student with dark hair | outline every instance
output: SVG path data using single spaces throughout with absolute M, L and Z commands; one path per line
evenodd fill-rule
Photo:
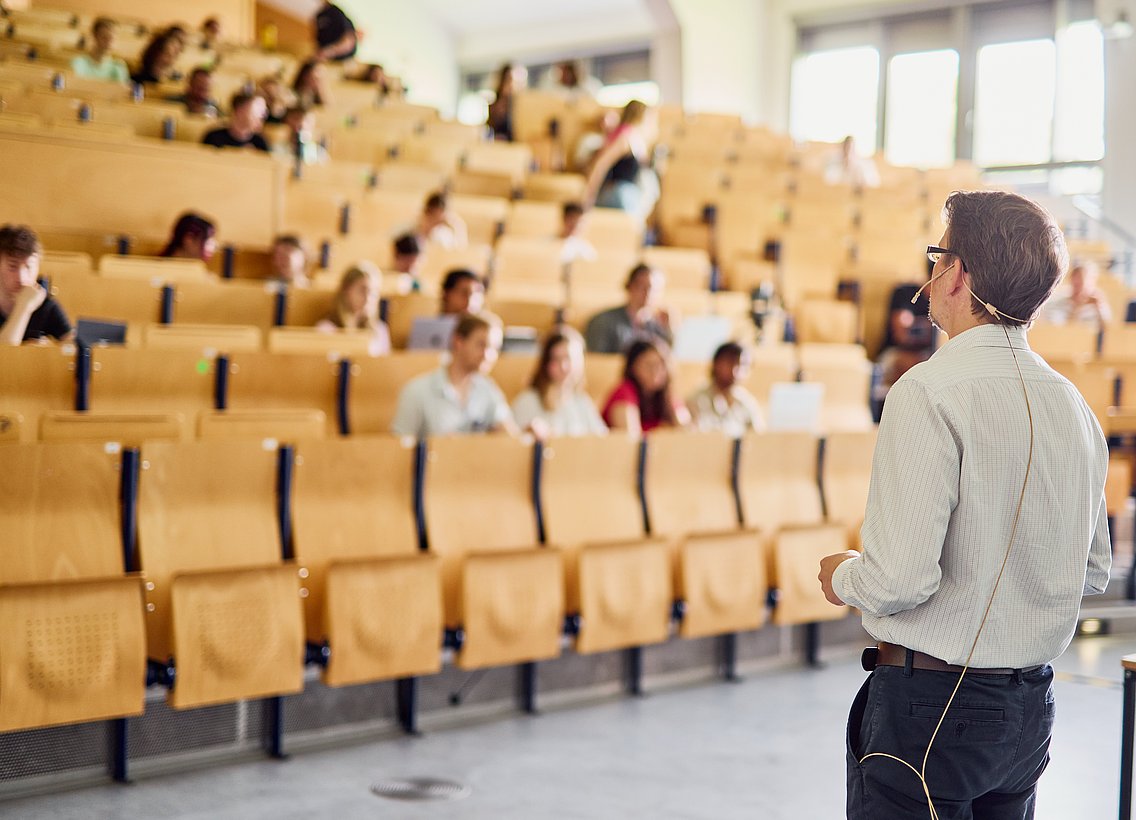
M 440 311 L 441 315 L 464 315 L 481 313 L 484 302 L 484 286 L 481 279 L 473 272 L 467 269 L 456 269 L 448 272 L 443 281 Z
M 116 21 L 107 17 L 99 17 L 94 21 L 91 31 L 91 44 L 87 52 L 75 56 L 71 62 L 71 68 L 76 76 L 94 79 L 99 79 L 126 84 L 130 79 L 128 67 L 122 59 L 114 57 L 112 53 L 116 35 L 117 25 Z
M 593 245 L 582 236 L 583 223 L 586 218 L 585 211 L 581 203 L 572 201 L 564 203 L 562 209 L 562 222 L 558 237 L 562 241 L 561 260 L 565 265 L 580 259 L 590 260 L 597 258 L 597 253 Z
M 562 327 L 548 336 L 543 345 L 538 364 L 529 387 L 515 398 L 512 408 L 516 424 L 522 429 L 530 429 L 540 437 L 603 434 L 608 431 L 589 395 L 583 390 L 584 368 L 584 350 L 583 339 L 573 328 Z
M 131 76 L 131 80 L 140 84 L 155 84 L 177 78 L 174 66 L 181 51 L 177 38 L 167 32 L 157 34 L 148 44 L 140 58 L 138 68 Z
M 737 438 L 752 429 L 760 429 L 763 425 L 761 410 L 754 396 L 739 383 L 748 374 L 749 364 L 748 353 L 737 342 L 726 342 L 718 347 L 712 359 L 709 384 L 689 397 L 687 401 L 687 406 L 696 427 L 701 430 L 718 430 Z
M 327 103 L 328 97 L 324 82 L 324 69 L 322 63 L 317 60 L 312 59 L 303 63 L 298 70 L 292 84 L 292 90 L 297 101 L 297 105 L 304 108 L 321 107 Z
M 412 233 L 404 233 L 396 238 L 393 243 L 392 252 L 393 263 L 387 271 L 398 275 L 399 289 L 403 292 L 420 289 L 419 270 L 421 262 L 422 252 L 421 246 L 417 238 Z
M 49 338 L 64 340 L 72 338 L 73 329 L 64 311 L 48 294 L 46 289 L 37 282 L 42 247 L 36 234 L 29 227 L 21 225 L 4 225 L 0 230 L 0 345 L 17 346 L 25 341 Z
M 209 50 L 214 50 L 218 45 L 220 41 L 222 32 L 222 25 L 220 19 L 212 15 L 202 23 L 202 35 L 200 44 L 202 49 Z
M 659 195 L 658 180 L 650 166 L 650 146 L 657 134 L 657 114 L 640 101 L 634 99 L 625 106 L 618 125 L 595 155 L 586 186 L 585 201 L 589 204 L 619 209 L 644 219 L 651 213 Z
M 623 353 L 636 338 L 647 338 L 659 340 L 669 346 L 672 342 L 669 313 L 658 304 L 665 283 L 663 273 L 641 262 L 629 273 L 625 286 L 629 298 L 625 305 L 614 307 L 595 315 L 587 324 L 585 336 L 589 352 L 602 353 Z
M 304 289 L 309 288 L 311 284 L 308 274 L 308 253 L 301 238 L 294 234 L 281 234 L 274 239 L 270 257 L 271 273 L 273 279 L 287 286 Z
M 353 23 L 343 10 L 330 2 L 324 2 L 314 18 L 313 27 L 317 49 L 314 56 L 316 60 L 346 61 L 354 57 L 357 51 L 358 37 Z
M 275 155 L 282 159 L 287 159 L 294 163 L 298 162 L 306 165 L 322 163 L 327 160 L 327 151 L 314 139 L 315 116 L 308 108 L 297 106 L 288 109 L 284 114 L 283 123 L 288 129 L 282 140 L 274 146 Z
M 261 132 L 267 111 L 265 100 L 258 95 L 240 92 L 234 95 L 231 102 L 231 111 L 228 125 L 210 131 L 203 137 L 203 143 L 218 148 L 240 148 L 251 147 L 259 151 L 269 152 L 269 147 Z
M 195 259 L 208 263 L 215 253 L 217 243 L 215 237 L 216 229 L 214 223 L 202 215 L 192 212 L 187 212 L 180 215 L 173 227 L 170 239 L 159 255 L 163 257 Z
M 489 104 L 487 123 L 493 133 L 494 140 L 513 142 L 513 102 L 517 90 L 524 87 L 528 71 L 523 67 L 509 62 L 502 66 L 499 73 L 493 102 Z
M 165 100 L 185 105 L 187 113 L 215 117 L 219 115 L 219 106 L 212 96 L 212 73 L 209 68 L 199 67 L 191 71 L 187 79 L 185 91 L 181 94 L 167 96 Z
M 496 361 L 502 342 L 502 331 L 499 325 L 479 316 L 467 315 L 459 320 L 451 336 L 449 361 L 436 370 L 413 379 L 401 391 L 391 430 L 396 435 L 423 438 L 431 436 L 464 433 L 503 431 L 513 434 L 517 432 L 505 397 L 499 388 L 487 375 Z
M 604 405 L 602 416 L 608 427 L 614 430 L 624 430 L 633 438 L 662 426 L 686 426 L 689 422 L 689 415 L 684 406 L 673 399 L 671 392 L 671 379 L 667 349 L 654 340 L 640 339 L 632 344 L 627 352 L 622 381 L 610 394 Z
M 446 195 L 442 192 L 435 192 L 426 199 L 414 233 L 421 240 L 448 249 L 464 248 L 468 243 L 468 232 L 464 220 L 450 209 Z

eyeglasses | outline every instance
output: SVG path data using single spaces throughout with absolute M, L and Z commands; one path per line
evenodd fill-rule
M 958 256 L 957 252 L 950 249 L 929 245 L 926 249 L 926 254 L 929 260 L 933 263 L 938 263 L 940 259 L 944 254 L 955 255 L 963 266 L 963 270 L 966 270 L 965 262 Z

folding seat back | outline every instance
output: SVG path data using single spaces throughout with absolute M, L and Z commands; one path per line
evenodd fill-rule
M 567 611 L 581 615 L 576 650 L 587 653 L 660 642 L 667 638 L 673 593 L 671 553 L 663 540 L 645 540 L 643 503 L 639 491 L 640 442 L 625 436 L 605 436 L 554 439 L 543 446 L 540 482 L 540 504 L 546 542 L 564 550 Z
M 125 577 L 118 502 L 121 480 L 119 455 L 97 444 L 69 444 L 13 445 L 4 448 L 4 470 L 0 471 L 0 524 L 4 532 L 4 560 L 0 565 L 0 671 L 4 684 L 0 689 L 0 731 L 142 714 L 145 682 L 145 650 L 140 579 Z
M 177 709 L 299 691 L 302 687 L 303 633 L 299 580 L 295 568 L 282 562 L 279 526 L 276 518 L 277 452 L 256 441 L 223 440 L 186 443 L 147 443 L 142 447 L 138 502 L 138 541 L 141 566 L 147 580 L 147 632 L 150 658 L 176 663 L 176 682 L 168 700 Z
M 564 264 L 562 260 L 562 243 L 554 238 L 539 238 L 506 235 L 498 241 L 495 252 L 494 283 L 525 281 L 558 282 L 562 280 L 564 275 Z
M 260 329 L 252 325 L 184 324 L 148 324 L 143 329 L 143 343 L 147 348 L 157 350 L 175 350 L 196 351 L 211 357 L 219 353 L 258 351 L 262 346 L 262 335 Z
M 503 355 L 497 360 L 491 373 L 491 377 L 505 395 L 510 402 L 519 394 L 529 388 L 540 357 L 536 355 L 517 353 Z
M 311 409 L 268 408 L 258 409 L 215 411 L 202 412 L 197 421 L 198 439 L 249 439 L 262 442 L 263 447 L 273 448 L 279 443 L 292 443 L 304 440 L 325 438 L 332 423 L 322 411 Z
M 412 159 L 412 149 L 420 139 L 413 139 L 405 142 L 398 161 L 383 164 L 378 174 L 378 184 L 381 190 L 405 192 L 415 194 L 425 199 L 430 193 L 445 188 L 449 175 L 454 166 L 445 164 L 445 160 L 439 159 L 436 164 L 427 160 Z
M 441 353 L 434 351 L 404 351 L 383 357 L 359 359 L 352 359 L 350 367 L 350 388 L 348 396 L 348 417 L 351 434 L 388 434 L 396 411 L 400 392 L 410 380 L 438 368 L 442 359 Z
M 826 300 L 810 298 L 802 300 L 796 307 L 796 332 L 798 343 L 823 343 L 856 344 L 860 336 L 860 315 L 857 305 L 849 301 Z
M 492 245 L 496 240 L 506 219 L 509 209 L 509 202 L 507 197 L 470 193 L 455 193 L 448 197 L 448 204 L 466 224 L 469 242 L 484 245 Z
M 855 432 L 835 432 L 826 436 L 823 455 L 821 479 L 827 521 L 845 527 L 849 548 L 860 547 L 860 528 L 863 522 L 870 483 L 872 462 L 877 434 L 875 430 Z
M 271 354 L 299 355 L 304 356 L 321 355 L 330 361 L 337 361 L 344 358 L 364 357 L 374 355 L 375 335 L 368 330 L 338 329 L 331 331 L 309 327 L 273 327 L 267 331 L 267 350 Z
M 467 269 L 484 278 L 489 273 L 492 248 L 487 244 L 475 244 L 462 248 L 450 249 L 427 244 L 423 255 L 419 276 L 423 283 L 425 291 L 430 294 L 440 294 L 442 283 L 449 272 L 456 269 Z
M 759 628 L 764 619 L 766 585 L 764 548 L 755 531 L 741 531 L 733 479 L 735 440 L 720 434 L 660 429 L 647 438 L 644 475 L 644 493 L 651 535 L 670 539 L 674 547 L 675 589 L 685 604 L 681 632 L 689 637 Z
M 642 257 L 645 263 L 664 272 L 667 288 L 702 290 L 708 290 L 711 268 L 709 256 L 705 250 L 678 248 L 651 247 L 644 249 Z
M 269 410 L 320 411 L 326 419 L 326 434 L 335 436 L 338 432 L 340 388 L 340 363 L 327 355 L 250 352 L 242 352 L 229 355 L 229 385 L 227 410 L 251 411 L 256 410 Z
M 98 271 L 101 276 L 118 278 L 141 279 L 162 284 L 170 283 L 193 282 L 206 283 L 215 282 L 216 278 L 207 270 L 204 263 L 197 260 L 142 256 L 124 256 L 108 254 L 100 258 Z
M 442 626 L 441 583 L 437 558 L 419 552 L 415 508 L 416 448 L 390 437 L 365 437 L 348 441 L 304 442 L 296 448 L 294 465 L 293 528 L 294 550 L 307 595 L 304 599 L 307 638 L 310 643 L 328 642 L 332 652 L 323 679 L 333 685 L 438 672 Z
M 51 277 L 52 295 L 61 305 L 73 321 L 78 318 L 98 318 L 142 325 L 159 321 L 161 317 L 162 287 L 161 282 L 108 278 L 58 269 Z
M 523 195 L 525 200 L 560 203 L 575 202 L 582 200 L 586 181 L 582 174 L 568 173 L 546 173 L 530 173 L 525 179 L 523 186 Z
M 200 412 L 213 409 L 216 401 L 216 382 L 214 357 L 191 351 L 130 349 L 119 347 L 99 347 L 92 350 L 92 368 L 89 410 L 95 414 L 155 414 L 180 416 L 183 420 L 184 435 L 192 435 L 192 424 Z
M 415 319 L 438 316 L 440 302 L 437 296 L 418 293 L 412 293 L 393 297 L 388 300 L 388 308 L 387 319 L 393 348 L 401 350 L 407 347 Z
M 820 428 L 826 432 L 858 430 L 869 430 L 874 426 L 869 401 L 872 367 L 869 361 L 802 367 L 801 381 L 820 383 L 824 388 L 820 417 Z
M 577 259 L 572 262 L 569 271 L 569 281 L 572 288 L 600 288 L 623 289 L 630 272 L 640 260 L 640 254 L 636 251 L 607 251 L 599 251 L 595 259 Z
M 583 238 L 587 239 L 601 254 L 606 250 L 628 253 L 636 253 L 642 248 L 644 228 L 634 216 L 618 209 L 604 208 L 593 208 L 588 212 L 588 217 L 583 226 Z
M 1095 356 L 1100 332 L 1096 326 L 1081 324 L 1056 325 L 1040 322 L 1029 327 L 1028 338 L 1030 348 L 1046 359 L 1077 357 L 1087 360 Z
M 441 563 L 446 626 L 461 626 L 467 638 L 458 661 L 465 668 L 558 656 L 564 602 L 563 569 L 558 551 L 537 547 L 538 533 L 533 497 L 534 454 L 531 444 L 505 435 L 439 437 L 428 440 L 422 494 L 427 543 Z
M 504 226 L 505 234 L 513 236 L 542 237 L 548 238 L 558 236 L 562 221 L 562 208 L 557 202 L 519 200 L 511 204 Z
M 485 142 L 472 145 L 466 153 L 464 167 L 469 172 L 497 174 L 508 177 L 515 188 L 519 187 L 532 166 L 532 149 L 524 143 Z
M 21 441 L 35 441 L 39 418 L 45 413 L 75 409 L 76 403 L 76 374 L 75 351 L 72 346 L 38 346 L 27 345 L 16 347 L 0 347 L 0 414 L 10 418 L 21 417 L 23 422 L 19 427 Z
M 617 354 L 586 353 L 584 367 L 584 388 L 598 408 L 602 408 L 607 398 L 618 385 L 622 378 L 625 362 L 624 356 Z
M 179 323 L 249 325 L 257 327 L 262 333 L 268 331 L 274 324 L 277 295 L 276 283 L 260 283 L 240 281 L 222 281 L 203 283 L 187 282 L 176 285 L 173 320 Z

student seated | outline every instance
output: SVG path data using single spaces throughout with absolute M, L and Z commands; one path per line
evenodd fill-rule
M 732 437 L 739 437 L 750 430 L 764 427 L 761 410 L 754 396 L 739 383 L 748 374 L 749 358 L 743 347 L 735 342 L 727 342 L 718 347 L 712 359 L 709 384 L 689 397 L 686 403 L 695 426 L 702 431 L 716 430 L 721 431 Z
M 166 31 L 155 35 L 142 53 L 137 70 L 131 76 L 131 80 L 140 84 L 154 84 L 177 79 L 179 75 L 173 68 L 182 50 L 176 35 Z
M 270 75 L 263 78 L 257 85 L 256 92 L 265 99 L 267 112 L 266 123 L 271 124 L 283 124 L 287 112 L 295 106 L 295 98 L 278 77 Z
M 215 254 L 217 245 L 215 224 L 203 215 L 192 212 L 187 212 L 182 214 L 174 224 L 170 238 L 160 253 L 160 257 L 191 259 L 199 260 L 208 264 Z
M 287 128 L 283 141 L 275 146 L 274 153 L 278 158 L 307 165 L 316 164 L 328 161 L 327 152 L 314 137 L 315 115 L 309 109 L 297 106 L 288 109 L 284 114 L 283 123 Z
M 929 305 L 925 292 L 914 305 L 911 300 L 918 292 L 918 286 L 913 284 L 900 285 L 893 289 L 890 304 L 884 342 L 877 360 L 881 368 L 881 382 L 875 397 L 883 398 L 892 385 L 913 366 L 928 359 L 934 351 L 934 329 L 928 314 Z
M 484 301 L 484 286 L 480 278 L 468 269 L 456 269 L 448 272 L 443 281 L 440 310 L 441 316 L 454 315 L 478 314 L 482 312 Z
M 220 19 L 212 16 L 203 21 L 200 42 L 200 47 L 205 50 L 215 50 L 221 41 L 222 31 L 222 25 Z
M 529 387 L 514 399 L 512 410 L 518 428 L 529 430 L 540 437 L 571 436 L 607 433 L 607 428 L 590 397 L 582 388 L 584 373 L 584 347 L 582 338 L 574 329 L 563 327 L 552 333 L 544 342 L 538 364 Z
M 91 46 L 87 52 L 77 55 L 71 60 L 71 69 L 76 76 L 111 81 L 125 84 L 130 81 L 129 69 L 123 60 L 112 55 L 116 36 L 117 22 L 107 17 L 99 17 L 94 21 L 91 31 Z
M 658 340 L 669 346 L 673 341 L 669 315 L 659 304 L 665 281 L 662 272 L 640 263 L 629 273 L 625 286 L 628 296 L 627 304 L 606 310 L 592 317 L 587 325 L 585 335 L 588 351 L 596 353 L 623 353 L 638 337 Z
M 496 361 L 502 342 L 502 331 L 499 325 L 479 316 L 467 315 L 459 320 L 451 336 L 449 361 L 433 372 L 417 377 L 406 384 L 399 397 L 398 407 L 390 430 L 396 435 L 423 438 L 431 436 L 465 433 L 504 431 L 513 434 L 517 432 L 505 397 L 496 384 L 486 375 Z
M 0 228 L 0 345 L 17 346 L 26 341 L 47 338 L 67 341 L 75 335 L 70 322 L 60 306 L 37 281 L 42 248 L 36 235 L 28 226 L 8 224 Z
M 562 212 L 562 222 L 558 237 L 562 242 L 561 260 L 565 265 L 580 259 L 593 260 L 597 257 L 597 253 L 593 245 L 581 235 L 584 221 L 586 217 L 583 206 L 577 202 L 568 202 L 563 205 Z
M 690 421 L 687 409 L 671 396 L 671 378 L 668 359 L 669 351 L 657 342 L 649 339 L 641 339 L 632 343 L 626 354 L 626 361 L 622 380 L 609 396 L 603 407 L 602 418 L 611 430 L 624 430 L 634 438 L 662 426 L 686 426 Z
M 258 95 L 239 92 L 232 97 L 229 122 L 226 126 L 212 130 L 206 133 L 203 139 L 204 144 L 219 148 L 240 148 L 251 147 L 259 151 L 268 152 L 269 147 L 261 132 L 267 112 L 265 100 Z
M 1040 322 L 1056 324 L 1090 324 L 1102 329 L 1111 319 L 1112 313 L 1106 294 L 1098 287 L 1099 269 L 1096 263 L 1090 260 L 1075 260 L 1068 275 L 1068 284 L 1060 287 L 1044 305 L 1040 317 Z
M 467 227 L 461 217 L 448 208 L 447 199 L 444 193 L 438 192 L 429 196 L 426 201 L 415 231 L 419 240 L 449 249 L 465 248 L 468 243 Z
M 396 238 L 393 243 L 392 254 L 393 262 L 389 271 L 398 275 L 399 291 L 403 293 L 421 290 L 421 282 L 419 278 L 422 256 L 422 250 L 417 238 L 412 233 L 404 233 Z
M 308 253 L 301 238 L 294 234 L 282 234 L 275 238 L 272 246 L 270 258 L 271 273 L 270 278 L 289 287 L 307 289 L 312 285 L 308 275 L 309 263 Z
M 298 106 L 305 108 L 322 107 L 329 103 L 329 96 L 325 82 L 323 64 L 316 60 L 308 60 L 300 66 L 293 81 L 292 90 Z
M 167 101 L 183 104 L 186 109 L 187 113 L 212 117 L 219 116 L 219 107 L 217 103 L 212 97 L 212 73 L 208 68 L 199 67 L 192 70 L 187 79 L 185 91 L 181 94 L 166 96 Z
M 331 313 L 316 325 L 317 329 L 329 332 L 341 330 L 363 330 L 372 332 L 372 340 L 369 346 L 369 353 L 373 356 L 385 355 L 391 351 L 389 327 L 379 318 L 379 307 L 381 287 L 381 274 L 378 269 L 368 264 L 360 263 L 345 271 L 334 297 Z

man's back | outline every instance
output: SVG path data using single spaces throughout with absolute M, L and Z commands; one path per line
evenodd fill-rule
M 1082 591 L 1101 592 L 1108 579 L 1109 551 L 1102 492 L 1109 455 L 1098 424 L 1076 389 L 1029 350 L 1020 328 L 1008 331 L 1029 393 L 1029 412 L 1003 327 L 985 324 L 951 339 L 932 359 L 910 370 L 889 392 L 873 466 L 872 485 L 862 534 L 867 567 L 849 567 L 848 602 L 863 606 L 865 628 L 876 637 L 959 664 L 966 659 L 1005 554 L 1030 453 L 1030 413 L 1033 426 L 1033 453 L 1013 549 L 972 664 L 977 667 L 1024 667 L 1049 661 L 1061 653 L 1073 634 Z M 856 578 L 867 568 L 876 579 L 871 585 Z

